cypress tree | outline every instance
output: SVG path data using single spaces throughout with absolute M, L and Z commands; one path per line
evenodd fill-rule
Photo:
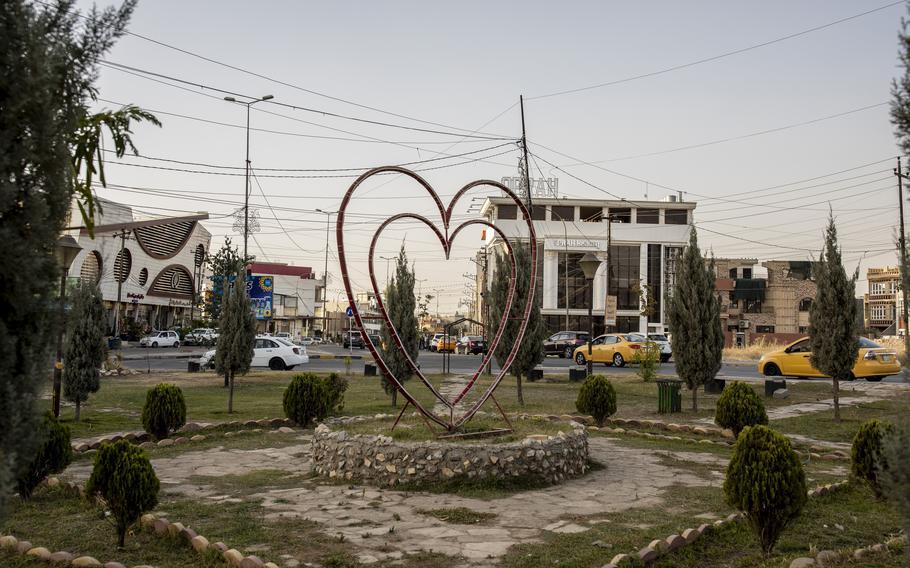
M 232 246 L 229 236 L 222 247 L 213 255 L 209 254 L 206 258 L 206 264 L 212 274 L 211 279 L 214 286 L 214 293 L 210 295 L 210 300 L 206 306 L 206 314 L 213 322 L 220 319 L 223 301 L 229 289 L 228 279 L 235 274 L 243 273 L 246 265 L 253 260 L 253 256 L 242 257 L 236 247 Z
M 831 378 L 833 383 L 834 416 L 836 421 L 840 421 L 839 396 L 839 381 L 850 379 L 860 349 L 856 327 L 855 283 L 858 273 L 848 278 L 843 266 L 833 216 L 829 212 L 829 221 L 825 233 L 825 245 L 815 271 L 817 287 L 816 297 L 810 308 L 810 320 L 809 333 L 811 348 L 810 362 L 812 366 Z
M 405 350 L 412 360 L 416 361 L 419 354 L 419 331 L 417 317 L 417 304 L 414 289 L 416 279 L 413 269 L 409 267 L 406 252 L 402 244 L 396 263 L 395 274 L 387 287 L 385 305 L 389 318 L 397 331 Z M 384 325 L 381 335 L 385 348 L 380 347 L 385 362 L 391 372 L 402 382 L 411 378 L 412 374 L 404 355 L 393 341 L 390 330 Z M 383 374 L 382 383 L 385 393 L 391 395 L 392 407 L 397 406 L 397 389 Z
M 87 400 L 89 395 L 98 391 L 100 387 L 100 369 L 105 360 L 106 350 L 104 343 L 105 321 L 101 294 L 96 283 L 83 282 L 75 289 L 69 323 L 68 339 L 64 356 L 64 366 L 62 378 L 64 397 L 75 404 L 75 420 L 80 422 L 81 412 L 81 404 Z
M 60 323 L 55 319 L 60 305 L 54 301 L 60 286 L 60 269 L 53 250 L 64 226 L 78 223 L 78 219 L 67 220 L 72 198 L 78 189 L 80 204 L 91 209 L 85 195 L 91 196 L 91 187 L 79 182 L 74 167 L 78 132 L 89 114 L 87 106 L 96 93 L 97 62 L 123 32 L 136 1 L 126 0 L 121 7 L 94 11 L 83 18 L 73 7 L 73 1 L 58 1 L 47 7 L 25 0 L 0 1 L 0 146 L 0 241 L 5 245 L 0 263 L 0 516 L 18 473 L 34 456 L 39 417 L 36 405 L 50 362 L 48 349 Z M 83 133 L 87 140 L 101 137 L 99 129 Z M 119 131 L 118 149 L 126 133 Z
M 715 279 L 713 262 L 707 262 L 702 256 L 698 246 L 695 227 L 690 231 L 690 238 L 679 262 L 675 289 L 668 299 L 668 319 L 673 341 L 673 355 L 677 372 L 692 392 L 693 411 L 697 411 L 697 389 L 714 378 L 721 367 L 724 339 L 721 325 L 719 300 L 715 295 Z
M 216 372 L 224 376 L 226 385 L 229 389 L 228 414 L 233 412 L 234 379 L 237 374 L 243 375 L 249 371 L 253 355 L 255 336 L 255 318 L 246 292 L 245 277 L 241 272 L 234 276 L 233 283 L 229 284 L 219 323 L 220 333 L 217 343 L 215 359 Z
M 520 325 L 524 318 L 524 309 L 530 286 L 530 274 L 531 270 L 529 246 L 522 242 L 513 244 L 514 260 L 516 264 L 516 279 L 513 304 L 501 338 L 494 353 L 498 364 L 502 366 L 516 341 Z M 542 344 L 546 337 L 547 331 L 540 313 L 542 292 L 537 286 L 524 337 L 509 371 L 516 377 L 517 399 L 520 405 L 524 405 L 522 386 L 522 377 L 527 375 L 544 359 Z M 494 272 L 491 281 L 491 288 L 489 292 L 489 309 L 490 327 L 487 331 L 487 340 L 491 342 L 497 330 L 491 326 L 497 326 L 503 315 L 511 279 L 508 257 L 497 251 Z

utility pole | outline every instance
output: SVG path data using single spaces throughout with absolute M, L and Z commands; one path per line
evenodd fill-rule
M 607 322 L 607 315 L 606 310 L 609 299 L 609 290 L 611 266 L 610 262 L 612 239 L 612 215 L 608 213 L 606 217 L 607 223 L 607 239 L 605 287 L 605 307 L 604 332 L 607 333 L 610 331 L 610 327 Z
M 525 120 L 523 100 L 523 96 L 520 94 L 521 121 L 522 127 L 522 144 L 524 164 L 524 181 L 527 192 L 527 207 L 530 215 L 532 207 L 531 189 L 530 185 L 529 170 L 528 151 L 526 135 Z
M 247 250 L 248 246 L 249 226 L 249 204 L 250 182 L 250 110 L 252 105 L 258 102 L 266 101 L 274 98 L 273 95 L 266 95 L 246 102 L 238 100 L 231 96 L 224 97 L 225 101 L 241 104 L 246 106 L 246 149 L 245 172 L 244 211 L 244 262 L 248 256 Z
M 122 292 L 122 284 L 126 277 L 125 256 L 124 257 L 125 243 L 129 231 L 125 229 L 113 236 L 119 236 L 121 240 L 120 250 L 115 261 L 115 275 L 117 282 L 117 299 L 114 324 L 114 338 L 119 340 L 120 334 L 120 319 Z M 119 270 L 117 270 L 118 266 L 119 263 Z
M 897 167 L 894 172 L 898 179 L 898 191 L 900 230 L 899 241 L 899 245 L 901 257 L 901 264 L 900 269 L 902 277 L 901 287 L 902 301 L 902 315 L 904 323 L 906 327 L 904 334 L 905 353 L 910 353 L 910 321 L 908 321 L 908 293 L 906 283 L 905 271 L 910 267 L 905 266 L 905 262 L 907 258 L 904 217 L 902 182 L 905 176 L 902 171 L 901 160 L 899 156 L 897 159 Z M 900 322 L 898 321 L 896 327 L 897 332 L 900 328 Z

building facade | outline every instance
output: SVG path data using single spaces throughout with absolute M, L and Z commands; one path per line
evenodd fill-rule
M 806 261 L 739 259 L 720 258 L 713 259 L 716 276 L 715 289 L 721 305 L 721 317 L 727 345 L 747 345 L 761 338 L 774 343 L 786 343 L 807 335 L 809 326 L 809 309 L 816 296 L 817 287 L 812 274 L 813 263 Z
M 199 223 L 209 215 L 202 214 L 180 217 L 136 220 L 130 207 L 99 198 L 103 213 L 97 215 L 93 238 L 85 228 L 67 231 L 82 248 L 68 271 L 68 278 L 97 282 L 101 291 L 109 325 L 108 333 L 113 334 L 116 326 L 122 335 L 131 329 L 165 329 L 188 326 L 202 314 L 198 307 L 202 281 L 205 276 L 205 261 L 212 235 Z M 79 211 L 74 203 L 69 219 L 81 219 Z M 119 308 L 120 318 L 116 317 Z
M 257 321 L 257 330 L 261 332 L 278 333 L 289 333 L 292 337 L 312 335 L 316 326 L 317 293 L 322 281 L 316 280 L 312 268 L 294 266 L 283 263 L 254 262 L 248 267 L 252 276 L 271 276 L 273 284 L 272 309 L 272 318 Z
M 884 335 L 894 335 L 903 334 L 906 329 L 906 322 L 902 321 L 903 300 L 902 295 L 900 269 L 896 267 L 884 267 L 880 268 L 868 268 L 866 275 L 868 290 L 863 299 L 864 327 L 868 329 L 873 329 Z
M 551 334 L 561 330 L 587 330 L 592 323 L 596 335 L 605 331 L 665 331 L 667 326 L 665 295 L 674 287 L 677 261 L 688 239 L 695 203 L 670 200 L 662 201 L 638 201 L 534 198 L 531 214 L 539 247 L 537 288 L 542 301 L 542 313 Z M 502 237 L 488 228 L 483 236 L 484 245 L 476 259 L 478 268 L 474 318 L 485 322 L 487 294 L 499 255 L 505 250 Z M 527 226 L 514 202 L 505 196 L 485 199 L 481 214 L 508 238 L 528 241 Z M 593 279 L 593 292 L 578 263 L 586 253 L 592 253 L 602 261 Z M 588 308 L 592 308 L 593 322 L 589 321 Z M 615 303 L 615 311 L 606 309 Z

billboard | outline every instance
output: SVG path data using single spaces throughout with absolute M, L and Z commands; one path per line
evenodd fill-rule
M 251 306 L 257 320 L 268 320 L 272 318 L 273 310 L 273 276 L 247 276 L 247 293 L 251 303 Z

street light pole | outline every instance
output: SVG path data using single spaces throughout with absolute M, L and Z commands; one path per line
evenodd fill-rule
M 65 328 L 65 318 L 66 280 L 69 269 L 82 247 L 69 235 L 58 238 L 55 252 L 61 269 L 61 274 L 59 299 L 60 305 L 60 319 L 56 342 L 56 356 L 53 377 L 53 397 L 52 404 L 55 417 L 59 417 L 62 380 L 63 358 L 63 336 Z
M 324 269 L 323 278 L 324 282 L 323 291 L 323 316 L 324 321 L 323 328 L 323 335 L 326 335 L 328 323 L 327 309 L 328 263 L 329 242 L 330 234 L 330 218 L 333 213 L 317 208 L 315 211 L 326 215 L 326 239 L 324 263 Z
M 592 347 L 593 335 L 593 303 L 594 297 L 593 280 L 597 270 L 601 263 L 600 259 L 592 253 L 588 252 L 582 258 L 579 263 L 584 273 L 584 275 L 590 289 L 590 300 L 588 308 L 589 327 L 588 348 L 588 355 L 586 359 L 587 375 L 590 376 L 593 372 L 593 351 Z
M 265 96 L 245 102 L 236 99 L 230 96 L 224 97 L 225 101 L 241 104 L 246 106 L 246 149 L 245 172 L 244 211 L 244 245 L 243 252 L 245 261 L 248 256 L 249 214 L 250 172 L 250 110 L 252 105 L 256 103 L 273 99 L 273 95 L 265 95 Z

